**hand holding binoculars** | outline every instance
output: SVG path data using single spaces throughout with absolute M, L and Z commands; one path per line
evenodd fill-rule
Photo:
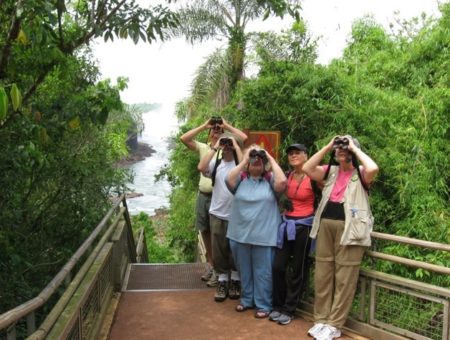
M 338 136 L 334 139 L 333 144 L 333 149 L 340 149 L 347 150 L 349 146 L 349 139 L 346 137 L 342 137 Z
M 215 116 L 211 117 L 208 123 L 210 124 L 208 125 L 214 125 L 212 126 L 221 125 L 223 124 L 223 119 L 220 117 Z
M 223 147 L 228 147 L 232 148 L 233 147 L 233 143 L 232 139 L 224 137 L 225 138 L 221 138 L 219 142 L 219 145 Z
M 257 157 L 259 158 L 265 162 L 269 161 L 268 160 L 266 152 L 264 150 L 260 150 L 252 149 L 249 154 L 250 159 L 251 158 L 255 158 Z

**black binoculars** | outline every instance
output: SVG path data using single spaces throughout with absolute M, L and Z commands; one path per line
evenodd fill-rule
M 218 117 L 214 116 L 210 118 L 209 123 L 209 124 L 214 126 L 218 125 L 222 125 L 223 123 L 223 119 L 220 117 Z
M 258 157 L 264 161 L 265 163 L 268 160 L 266 152 L 264 150 L 260 150 L 252 149 L 249 154 L 250 159 L 251 158 L 255 158 Z
M 349 143 L 349 139 L 346 137 L 339 137 L 339 136 L 335 138 L 333 142 L 333 149 L 341 149 L 345 150 L 348 149 Z
M 221 138 L 219 144 L 220 146 L 227 147 L 233 147 L 233 143 L 232 139 L 228 138 Z

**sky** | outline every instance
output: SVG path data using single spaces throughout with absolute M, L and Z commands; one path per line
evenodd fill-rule
M 215 49 L 224 46 L 225 42 L 211 41 L 193 46 L 181 39 L 177 39 L 167 42 L 159 42 L 150 44 L 141 42 L 136 45 L 130 40 L 118 40 L 106 43 L 100 40 L 93 45 L 94 55 L 98 62 L 103 79 L 110 78 L 113 82 L 120 76 L 129 78 L 128 88 L 121 93 L 122 100 L 130 104 L 141 103 L 154 103 L 173 104 L 189 96 L 191 84 L 196 70 Z M 319 39 L 318 54 L 318 63 L 327 64 L 334 58 L 339 58 L 348 41 L 353 21 L 369 14 L 373 16 L 377 22 L 388 28 L 395 18 L 409 19 L 419 15 L 424 11 L 428 16 L 439 17 L 439 0 L 303 0 L 301 15 L 305 21 L 311 34 Z M 285 19 L 270 19 L 266 21 L 253 24 L 249 29 L 263 31 L 288 29 L 292 21 Z M 140 0 L 143 4 L 153 2 L 149 0 Z

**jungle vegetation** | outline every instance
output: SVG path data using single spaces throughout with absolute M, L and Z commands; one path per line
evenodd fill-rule
M 229 102 L 224 106 L 217 104 L 211 84 L 206 82 L 198 89 L 199 79 L 209 79 L 205 75 L 212 67 L 201 67 L 193 84 L 192 97 L 177 104 L 177 115 L 186 122 L 181 128 L 179 134 L 201 124 L 211 116 L 221 115 L 241 129 L 268 130 L 280 130 L 282 137 L 281 151 L 292 142 L 306 143 L 312 154 L 337 134 L 350 134 L 358 138 L 364 150 L 373 157 L 380 167 L 380 173 L 370 192 L 376 231 L 450 244 L 450 209 L 449 198 L 450 170 L 449 160 L 450 146 L 450 67 L 450 4 L 441 4 L 441 18 L 429 18 L 425 14 L 409 21 L 397 20 L 388 31 L 369 16 L 361 18 L 353 23 L 350 41 L 342 56 L 325 66 L 316 62 L 316 43 L 310 36 L 305 25 L 299 20 L 287 31 L 279 35 L 269 33 L 249 35 L 248 41 L 252 41 L 245 50 L 244 66 L 251 62 L 257 62 L 260 71 L 254 76 L 239 80 L 230 91 Z M 184 147 L 180 142 L 172 154 L 170 167 L 163 170 L 174 186 L 171 198 L 170 221 L 168 234 L 181 262 L 193 260 L 196 238 L 194 227 L 194 204 L 197 188 L 197 156 L 193 153 L 186 154 Z M 442 265 L 450 266 L 450 254 L 377 241 L 373 246 L 378 250 L 391 254 Z M 448 287 L 450 279 L 419 269 L 417 270 L 380 261 L 367 265 L 383 271 Z M 199 92 L 212 94 L 192 106 L 192 100 Z M 287 170 L 285 157 L 280 161 Z M 204 142 L 208 136 L 204 135 L 198 138 Z
M 298 19 L 291 29 L 281 34 L 246 32 L 244 26 L 226 27 L 227 45 L 223 51 L 217 51 L 200 70 L 193 82 L 192 96 L 177 105 L 177 115 L 186 121 L 179 134 L 203 122 L 212 115 L 220 114 L 241 128 L 280 130 L 283 138 L 281 149 L 293 141 L 306 143 L 313 152 L 336 134 L 349 133 L 358 137 L 363 147 L 379 164 L 381 172 L 371 191 L 371 198 L 376 220 L 376 230 L 450 244 L 449 200 L 450 44 L 450 4 L 441 5 L 442 16 L 438 19 L 423 17 L 407 22 L 398 22 L 390 33 L 368 16 L 354 23 L 350 42 L 342 57 L 324 66 L 316 62 L 316 44 L 299 16 L 300 10 L 283 0 L 252 1 L 255 12 L 248 15 L 253 18 L 273 15 L 292 15 Z M 0 143 L 3 149 L 0 155 L 0 184 L 2 196 L 0 211 L 0 313 L 37 295 L 97 224 L 110 206 L 109 197 L 125 190 L 129 174 L 113 165 L 127 151 L 125 145 L 126 135 L 130 127 L 138 125 L 134 109 L 120 101 L 120 91 L 126 87 L 126 79 L 118 79 L 115 86 L 110 80 L 101 80 L 90 50 L 90 42 L 97 38 L 107 40 L 131 38 L 135 43 L 171 39 L 188 19 L 161 4 L 143 8 L 133 0 L 52 1 L 48 0 L 0 0 Z M 198 158 L 178 143 L 171 157 L 169 166 L 163 172 L 173 185 L 165 248 L 158 248 L 159 258 L 182 262 L 194 261 L 197 237 L 193 226 Z M 393 254 L 450 266 L 450 254 L 423 251 L 380 242 L 376 247 Z M 378 269 L 407 277 L 413 277 L 449 287 L 449 281 L 425 271 L 414 271 L 380 262 Z M 258 65 L 259 72 L 250 78 L 244 75 L 249 64 Z M 149 224 L 141 215 L 136 223 Z M 154 234 L 149 225 L 149 238 Z M 186 37 L 197 42 L 193 35 Z
M 181 26 L 180 15 L 169 8 L 171 0 L 163 1 L 145 7 L 135 0 L 18 0 L 0 0 L 0 142 L 2 149 L 0 157 L 0 185 L 1 189 L 0 216 L 0 314 L 36 296 L 59 270 L 95 227 L 111 205 L 110 198 L 125 190 L 131 175 L 125 170 L 113 166 L 127 152 L 126 145 L 127 134 L 142 127 L 139 112 L 146 107 L 131 106 L 122 102 L 119 92 L 127 87 L 127 79 L 100 80 L 99 68 L 94 60 L 90 47 L 95 38 L 110 42 L 119 39 L 130 39 L 137 43 L 148 43 L 170 39 L 176 27 Z M 255 5 L 261 15 L 298 15 L 296 8 L 284 0 L 259 0 Z

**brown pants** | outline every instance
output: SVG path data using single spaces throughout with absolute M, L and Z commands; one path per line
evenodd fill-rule
M 319 231 L 317 237 L 316 250 L 315 280 L 314 316 L 315 322 L 328 324 L 338 328 L 342 328 L 346 320 L 351 307 L 358 280 L 360 264 L 366 247 L 360 246 L 344 246 L 340 245 L 340 241 L 344 228 L 344 221 L 334 220 L 324 218 L 321 219 Z

